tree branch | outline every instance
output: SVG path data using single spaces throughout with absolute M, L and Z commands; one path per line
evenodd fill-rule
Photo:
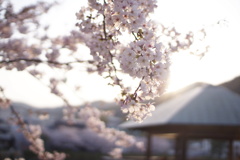
M 138 39 L 134 32 L 132 30 L 132 33 L 135 38 L 135 40 L 139 40 Z
M 136 100 L 137 96 L 137 93 L 141 86 L 141 82 L 144 80 L 145 76 L 143 76 L 139 83 L 138 87 L 136 89 L 133 94 L 134 98 L 133 96 L 134 100 Z
M 7 64 L 17 62 L 27 62 L 40 63 L 44 63 L 56 65 L 69 65 L 75 63 L 87 63 L 91 64 L 95 62 L 91 60 L 84 61 L 80 60 L 79 60 L 68 62 L 62 62 L 47 60 L 46 61 L 39 59 L 35 59 L 19 58 L 15 58 L 17 59 L 2 60 L 1 59 L 0 64 Z
M 11 111 L 15 116 L 17 118 L 18 124 L 22 129 L 27 129 L 26 126 L 26 125 L 18 113 L 14 108 L 13 105 L 11 105 L 9 106 Z

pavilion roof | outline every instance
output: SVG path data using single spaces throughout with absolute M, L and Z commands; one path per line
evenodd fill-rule
M 156 106 L 156 110 L 153 112 L 152 116 L 147 118 L 141 123 L 134 122 L 132 121 L 128 121 L 120 125 L 121 128 L 127 128 L 132 129 L 136 128 L 139 129 L 148 127 L 172 125 L 196 125 L 223 126 L 240 126 L 240 96 L 237 94 L 223 87 L 219 86 L 214 86 L 207 84 L 198 83 L 181 92 L 180 92 L 172 97 L 165 100 L 160 104 Z

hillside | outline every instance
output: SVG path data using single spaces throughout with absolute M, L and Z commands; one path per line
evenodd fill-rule
M 218 86 L 221 86 L 225 87 L 238 94 L 240 94 L 240 76 L 237 77 L 229 81 L 223 83 Z

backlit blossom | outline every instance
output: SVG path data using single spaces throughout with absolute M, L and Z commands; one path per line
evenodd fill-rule
M 156 70 L 161 64 L 161 70 L 165 70 L 164 73 L 168 73 L 169 62 L 167 57 L 161 47 L 161 43 L 158 36 L 156 34 L 157 27 L 150 19 L 150 13 L 152 13 L 156 7 L 156 0 L 145 1 L 143 0 L 136 1 L 128 0 L 121 0 L 117 1 L 89 1 L 89 7 L 81 9 L 77 16 L 79 20 L 78 25 L 81 31 L 88 35 L 88 39 L 83 42 L 90 48 L 90 52 L 98 68 L 99 73 L 107 72 L 110 74 L 109 78 L 117 79 L 113 77 L 117 75 L 116 63 L 120 63 L 120 69 L 123 73 L 128 74 L 134 78 L 140 79 L 140 86 L 144 83 L 148 85 L 144 90 L 140 90 L 144 87 L 137 87 L 134 94 L 128 93 L 122 97 L 124 100 L 123 112 L 128 111 L 129 117 L 137 120 L 141 120 L 150 114 L 150 113 L 143 101 L 147 99 L 153 99 L 157 95 L 161 95 L 163 89 L 159 92 L 159 88 L 164 88 L 168 77 L 168 75 Z M 132 40 L 127 44 L 119 40 L 120 37 L 127 33 L 132 36 Z M 134 111 L 132 113 L 132 108 L 135 104 Z M 117 85 L 123 86 L 122 84 L 118 83 Z M 131 99 L 130 101 L 126 99 Z

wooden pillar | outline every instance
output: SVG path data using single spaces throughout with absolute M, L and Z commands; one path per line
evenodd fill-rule
M 146 160 L 150 160 L 151 156 L 152 142 L 152 134 L 151 133 L 147 133 L 147 142 L 146 155 Z
M 182 159 L 180 160 L 186 160 L 187 158 L 187 154 L 186 156 L 187 152 L 187 141 L 186 137 L 182 137 Z
M 180 141 L 179 137 L 176 137 L 175 140 L 175 155 L 174 160 L 178 160 L 177 159 L 180 154 Z
M 231 139 L 229 140 L 228 151 L 228 160 L 233 160 L 234 159 L 233 154 L 233 139 Z
M 186 160 L 187 156 L 186 158 L 187 148 L 187 141 L 186 137 L 180 135 L 176 138 L 175 149 L 175 160 Z

